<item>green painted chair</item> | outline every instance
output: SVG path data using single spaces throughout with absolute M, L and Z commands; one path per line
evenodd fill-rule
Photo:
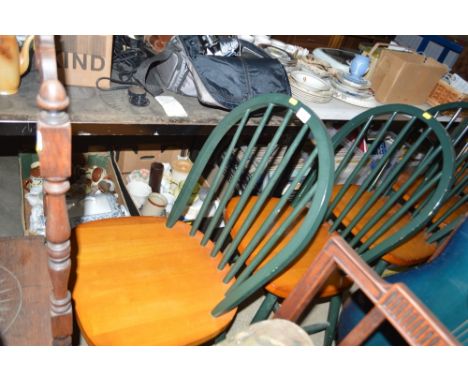
M 432 245 L 433 251 L 426 254 L 428 259 L 444 239 L 460 224 L 468 210 L 467 199 L 468 171 L 467 167 L 468 147 L 466 140 L 466 135 L 468 128 L 468 120 L 466 116 L 468 109 L 468 103 L 464 102 L 456 102 L 436 106 L 428 110 L 444 127 L 449 135 L 455 152 L 455 161 L 454 180 L 450 189 L 446 192 L 442 203 L 438 211 L 429 222 L 425 230 L 427 244 Z M 417 178 L 405 193 L 404 198 L 408 200 L 424 180 L 421 178 Z M 411 171 L 407 171 L 401 174 L 400 178 L 393 186 L 394 190 L 398 190 L 401 183 L 409 178 Z M 431 170 L 425 174 L 425 180 L 429 179 L 435 174 L 438 169 L 436 164 Z M 419 243 L 415 243 L 416 248 Z
M 432 108 L 428 111 L 433 114 L 435 118 L 439 120 L 450 136 L 455 152 L 455 166 L 454 181 L 452 186 L 445 196 L 443 205 L 432 221 L 428 231 L 434 233 L 428 241 L 439 243 L 449 235 L 463 220 L 466 213 L 468 213 L 468 147 L 467 139 L 468 123 L 468 102 L 455 102 L 441 105 Z
M 365 261 L 380 270 L 389 263 L 396 265 L 411 265 L 425 260 L 432 247 L 426 243 L 426 234 L 423 230 L 437 210 L 453 180 L 454 154 L 450 139 L 443 127 L 430 114 L 412 106 L 395 104 L 377 107 L 362 113 L 345 124 L 332 139 L 337 159 L 342 159 L 335 169 L 335 183 L 325 221 L 304 251 L 286 270 L 266 285 L 267 295 L 254 320 L 259 321 L 267 318 L 280 299 L 288 296 L 333 232 L 340 234 Z M 325 343 L 331 344 L 341 302 L 340 295 L 351 283 L 339 273 L 335 272 L 321 291 L 320 298 L 331 298 L 330 310 L 327 324 L 313 326 L 315 330 L 326 328 Z M 403 196 L 416 180 L 428 173 L 432 176 L 419 184 L 416 191 L 407 200 Z M 401 179 L 400 175 L 409 167 L 411 175 L 395 190 L 392 186 Z M 238 198 L 233 198 L 226 210 L 228 220 L 238 202 Z M 298 199 L 308 192 L 310 186 L 306 180 L 297 194 Z M 234 226 L 235 234 L 243 228 L 243 219 Z M 418 247 L 414 247 L 408 240 L 419 236 Z M 246 247 L 240 243 L 238 250 L 245 254 Z M 260 220 L 253 231 L 261 229 L 262 224 Z M 313 173 L 309 179 L 312 186 L 314 179 Z M 258 263 L 257 259 L 251 259 L 246 262 Z M 237 280 L 243 277 L 242 272 Z M 248 208 L 244 213 L 248 215 Z
M 333 153 L 330 139 L 322 123 L 311 110 L 293 98 L 273 93 L 257 97 L 241 105 L 228 114 L 211 133 L 200 152 L 168 218 L 146 217 L 133 217 L 104 220 L 80 225 L 73 231 L 75 259 L 73 296 L 77 318 L 82 334 L 89 344 L 102 345 L 191 345 L 205 343 L 215 338 L 227 328 L 235 315 L 237 306 L 279 274 L 300 254 L 323 220 L 333 185 Z M 242 255 L 230 250 L 238 238 L 232 229 L 235 219 L 244 209 L 253 194 L 258 198 L 245 221 L 245 227 L 260 217 L 264 223 L 266 240 L 257 235 L 248 244 L 259 256 L 272 256 L 253 271 L 246 264 Z M 212 166 L 219 167 L 210 181 L 210 186 L 196 219 L 190 224 L 181 220 Z M 241 196 L 232 221 L 224 221 L 223 212 L 232 195 L 240 192 Z M 312 175 L 307 191 L 296 197 L 294 208 L 285 207 L 297 188 Z M 246 270 L 242 278 L 236 279 L 230 276 L 232 268 Z M 310 149 L 310 154 L 297 166 L 303 146 Z M 257 148 L 267 137 L 263 155 L 258 156 Z M 270 214 L 264 212 L 273 202 L 274 206 Z M 290 174 L 291 168 L 297 168 L 296 173 Z

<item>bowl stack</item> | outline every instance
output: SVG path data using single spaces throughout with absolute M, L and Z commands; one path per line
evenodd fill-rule
M 328 81 L 313 73 L 305 70 L 295 70 L 289 73 L 289 78 L 292 94 L 296 98 L 302 101 L 317 103 L 325 103 L 331 101 L 333 94 L 333 89 Z

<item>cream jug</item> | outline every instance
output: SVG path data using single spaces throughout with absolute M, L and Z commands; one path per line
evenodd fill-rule
M 15 35 L 0 35 L 0 95 L 9 95 L 17 92 L 20 84 L 20 76 L 25 73 L 29 65 L 29 51 L 30 45 L 33 40 L 34 36 L 28 36 L 25 41 L 20 52 Z

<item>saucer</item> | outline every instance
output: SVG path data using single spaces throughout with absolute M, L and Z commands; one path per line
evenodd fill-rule
M 370 84 L 369 81 L 361 77 L 357 77 L 353 76 L 350 74 L 344 74 L 342 78 L 344 78 L 342 79 L 351 83 L 351 84 L 364 85 L 368 86 L 369 88 Z
M 358 97 L 365 98 L 373 96 L 373 92 L 368 88 L 363 88 L 355 87 L 348 85 L 345 83 L 339 81 L 339 77 L 331 81 L 333 88 L 338 91 L 352 96 L 354 97 Z

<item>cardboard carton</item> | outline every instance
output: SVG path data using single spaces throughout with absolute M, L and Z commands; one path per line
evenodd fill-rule
M 58 67 L 58 74 L 60 78 L 66 85 L 70 85 L 90 87 L 95 87 L 97 79 L 101 77 L 110 77 L 111 72 L 112 50 L 113 35 L 98 36 L 94 35 L 63 35 L 56 38 L 56 43 Z M 105 88 L 109 88 L 110 84 L 108 80 L 101 80 L 99 86 Z
M 130 150 L 120 151 L 118 156 L 117 163 L 121 174 L 129 174 L 131 171 L 143 169 L 150 170 L 152 162 L 165 162 L 169 163 L 180 158 L 181 154 L 181 149 L 169 149 L 167 150 L 142 150 L 134 151 Z
M 117 196 L 116 203 L 125 207 L 128 211 L 128 207 L 123 191 L 124 185 L 120 183 L 120 180 L 118 176 L 118 169 L 114 168 L 111 158 L 110 153 L 103 152 L 95 153 L 90 152 L 90 153 L 81 154 L 85 161 L 84 165 L 91 166 L 98 166 L 102 167 L 106 170 L 108 178 L 114 183 Z M 19 163 L 22 188 L 21 186 L 22 200 L 22 224 L 25 236 L 33 235 L 37 235 L 37 233 L 30 231 L 30 223 L 31 207 L 26 199 L 26 194 L 28 191 L 24 188 L 25 182 L 31 175 L 31 163 L 38 161 L 38 156 L 34 153 L 20 153 L 18 157 Z M 72 217 L 69 215 L 70 221 Z
M 380 102 L 385 103 L 423 104 L 440 78 L 448 72 L 448 67 L 431 58 L 415 53 L 383 50 L 370 79 L 375 94 L 375 98 Z

